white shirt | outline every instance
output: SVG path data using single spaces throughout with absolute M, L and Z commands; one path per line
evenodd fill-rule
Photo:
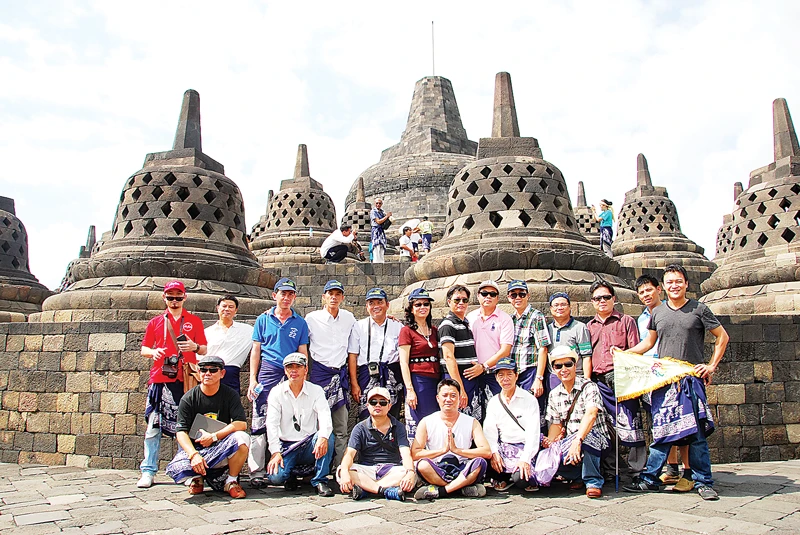
M 359 343 L 359 355 L 357 361 L 359 367 L 367 364 L 369 333 L 368 329 L 372 328 L 371 337 L 371 346 L 369 350 L 369 361 L 378 362 L 378 358 L 381 352 L 381 347 L 385 348 L 379 361 L 391 364 L 399 362 L 399 334 L 404 324 L 387 318 L 382 325 L 378 325 L 370 316 L 358 321 L 356 331 Z M 384 328 L 386 329 L 384 340 Z
M 493 453 L 497 453 L 500 441 L 507 443 L 525 443 L 521 456 L 521 460 L 530 461 L 538 451 L 540 444 L 540 415 L 538 402 L 534 395 L 517 386 L 511 399 L 506 405 L 525 429 L 525 432 L 514 421 L 502 406 L 499 399 L 502 393 L 491 397 L 487 405 L 486 416 L 483 426 L 484 433 Z
M 348 236 L 346 238 L 338 228 L 326 238 L 321 247 L 320 250 L 321 257 L 324 257 L 332 247 L 342 244 L 351 244 L 355 236 L 352 233 Z
M 340 368 L 347 364 L 348 353 L 358 353 L 358 335 L 355 328 L 356 320 L 352 313 L 340 308 L 336 319 L 326 309 L 316 310 L 306 315 L 305 319 L 309 329 L 309 349 L 311 358 L 316 362 L 331 368 Z
M 399 239 L 400 251 L 400 257 L 410 257 L 411 253 L 407 250 L 402 248 L 403 245 L 407 246 L 408 248 L 413 250 L 411 237 L 404 235 Z
M 252 341 L 253 327 L 245 323 L 235 322 L 228 328 L 224 327 L 219 321 L 213 325 L 205 329 L 207 341 L 207 355 L 218 356 L 222 358 L 227 366 L 231 366 L 242 367 L 247 359 L 252 347 Z
M 288 380 L 284 380 L 271 390 L 268 399 L 266 427 L 269 449 L 273 453 L 281 451 L 281 441 L 297 442 L 319 431 L 319 436 L 329 438 L 333 430 L 330 408 L 322 388 L 305 380 L 302 390 L 296 398 L 290 389 Z M 295 422 L 300 424 L 300 432 L 295 429 Z

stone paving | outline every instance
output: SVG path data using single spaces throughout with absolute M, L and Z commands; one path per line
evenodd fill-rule
M 277 487 L 258 491 L 247 488 L 248 498 L 238 501 L 213 492 L 191 498 L 184 487 L 169 483 L 161 473 L 152 489 L 136 489 L 137 472 L 118 470 L 90 470 L 61 466 L 0 464 L 0 534 L 32 534 L 65 533 L 98 535 L 120 533 L 152 533 L 167 534 L 266 533 L 316 535 L 355 534 L 367 529 L 376 534 L 389 535 L 400 533 L 444 535 L 480 533 L 531 534 L 683 534 L 692 533 L 781 534 L 800 533 L 800 461 L 716 465 L 714 472 L 721 500 L 705 503 L 694 493 L 683 495 L 666 491 L 656 494 L 617 494 L 608 485 L 601 500 L 589 500 L 581 493 L 559 488 L 544 489 L 532 495 L 490 493 L 483 499 L 448 498 L 431 502 L 390 502 L 380 499 L 354 502 L 342 496 L 319 498 L 306 486 L 290 494 Z

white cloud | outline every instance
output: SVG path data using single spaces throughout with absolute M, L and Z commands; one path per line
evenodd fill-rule
M 574 198 L 578 180 L 584 180 L 590 203 L 606 196 L 621 204 L 625 191 L 635 186 L 635 157 L 641 151 L 648 157 L 654 183 L 666 187 L 677 206 L 684 232 L 713 256 L 716 231 L 725 212 L 730 211 L 733 181 L 747 182 L 749 171 L 771 161 L 771 100 L 782 96 L 800 110 L 800 76 L 792 66 L 800 48 L 793 36 L 800 5 L 793 2 L 623 2 L 405 2 L 401 4 L 308 2 L 298 3 L 139 2 L 0 7 L 0 135 L 0 193 L 16 198 L 19 213 L 31 236 L 31 267 L 43 283 L 55 287 L 94 223 L 100 234 L 110 227 L 123 182 L 140 167 L 146 153 L 170 149 L 183 90 L 191 87 L 201 92 L 204 151 L 222 163 L 244 193 L 248 227 L 264 213 L 267 191 L 291 176 L 298 143 L 308 144 L 312 175 L 321 181 L 342 215 L 344 197 L 361 170 L 378 161 L 381 150 L 397 142 L 404 125 L 415 80 L 431 73 L 430 20 L 436 24 L 436 73 L 452 80 L 465 127 L 473 140 L 490 134 L 494 73 L 505 70 L 512 74 L 522 134 L 538 137 L 546 158 L 562 170 Z

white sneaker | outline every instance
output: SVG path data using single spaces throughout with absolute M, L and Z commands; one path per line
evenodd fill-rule
M 143 472 L 140 479 L 138 480 L 137 485 L 138 488 L 150 488 L 153 484 L 153 480 L 154 476 L 147 472 Z

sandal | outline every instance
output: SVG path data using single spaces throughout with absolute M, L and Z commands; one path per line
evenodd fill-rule
M 525 493 L 526 492 L 530 493 L 538 491 L 540 487 L 534 485 L 530 485 L 524 488 Z
M 511 485 L 511 483 L 507 481 L 499 481 L 495 480 L 494 482 L 493 480 L 493 486 L 494 490 L 500 492 L 504 492 L 508 491 Z
M 572 490 L 581 490 L 584 488 L 584 484 L 582 480 L 575 480 L 569 484 L 569 489 Z
M 202 477 L 196 477 L 192 479 L 188 488 L 189 495 L 198 495 L 203 493 L 204 487 L 204 482 Z

